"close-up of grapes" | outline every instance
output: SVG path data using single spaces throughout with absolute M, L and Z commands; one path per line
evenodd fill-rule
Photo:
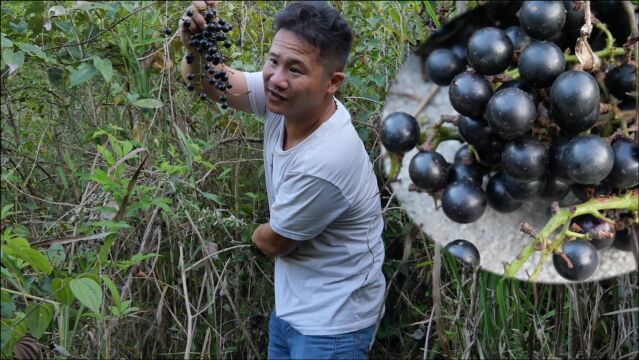
M 400 186 L 402 169 L 408 162 L 408 192 L 433 198 L 436 210 L 456 224 L 481 223 L 487 206 L 504 217 L 519 212 L 526 203 L 539 213 L 545 209 L 545 226 L 535 228 L 523 218 L 520 227 L 509 231 L 525 233 L 529 240 L 503 267 L 505 276 L 513 277 L 533 254 L 537 266 L 525 277 L 533 282 L 545 262 L 551 259 L 555 272 L 566 281 L 584 281 L 589 279 L 606 260 L 601 251 L 633 251 L 639 230 L 639 166 L 637 104 L 637 6 L 627 2 L 617 4 L 575 1 L 524 1 L 490 3 L 443 26 L 437 37 L 417 51 L 426 83 L 433 83 L 433 94 L 441 88 L 454 112 L 437 114 L 429 110 L 428 99 L 415 111 L 393 111 L 387 105 L 387 114 L 381 123 L 381 141 L 389 162 L 389 178 Z M 448 244 L 453 255 L 470 264 L 479 265 L 479 253 L 472 241 L 458 239 Z M 450 140 L 457 141 L 461 146 L 450 164 L 438 146 Z M 617 22 L 614 11 L 630 13 L 628 24 Z M 503 241 L 497 235 L 493 242 Z
M 207 9 L 203 15 L 207 24 L 205 29 L 195 32 L 192 36 L 189 45 L 193 48 L 206 60 L 202 66 L 202 72 L 199 77 L 202 81 L 206 81 L 222 93 L 218 100 L 222 109 L 228 109 L 228 97 L 227 90 L 231 89 L 232 85 L 228 82 L 228 78 L 225 70 L 216 70 L 215 66 L 225 63 L 226 58 L 222 52 L 222 48 L 229 48 L 233 45 L 226 35 L 234 28 L 221 17 L 220 17 L 215 9 Z M 186 29 L 191 28 L 191 20 L 187 18 L 182 20 L 182 26 Z M 197 54 L 186 54 L 186 61 L 192 64 Z M 190 91 L 194 91 L 196 87 L 192 83 L 188 83 L 186 88 Z M 186 78 L 190 81 L 195 79 L 194 74 L 189 74 Z M 190 18 L 193 14 L 193 10 L 188 10 L 185 15 Z M 206 100 L 207 96 L 203 93 L 199 95 L 201 100 Z

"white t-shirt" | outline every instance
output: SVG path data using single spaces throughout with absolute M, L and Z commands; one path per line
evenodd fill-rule
M 385 280 L 381 269 L 384 258 L 384 248 L 381 237 L 383 226 L 379 191 L 371 162 L 363 144 L 351 122 L 350 114 L 337 99 L 337 111 L 307 138 L 292 148 L 284 151 L 282 147 L 284 118 L 267 110 L 262 72 L 246 73 L 251 108 L 254 113 L 265 118 L 264 163 L 270 212 L 270 225 L 275 232 L 287 238 L 302 241 L 291 254 L 275 258 L 275 298 L 276 314 L 304 335 L 335 335 L 359 330 L 375 324 L 382 312 L 385 287 Z

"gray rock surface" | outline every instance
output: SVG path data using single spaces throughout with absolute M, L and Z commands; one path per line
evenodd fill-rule
M 441 209 L 436 209 L 432 198 L 428 194 L 408 191 L 408 187 L 411 182 L 408 176 L 408 167 L 410 160 L 417 150 L 405 154 L 398 181 L 391 184 L 396 197 L 411 219 L 428 236 L 442 246 L 455 239 L 462 238 L 472 242 L 478 248 L 481 258 L 480 268 L 498 274 L 503 274 L 503 264 L 512 261 L 523 247 L 532 239 L 519 231 L 520 225 L 524 220 L 538 230 L 542 228 L 550 217 L 549 202 L 526 203 L 517 211 L 507 214 L 499 213 L 488 207 L 483 215 L 477 222 L 470 224 L 458 224 L 448 219 Z M 402 111 L 413 113 L 418 107 L 421 101 L 435 85 L 422 80 L 419 57 L 410 55 L 388 92 L 382 118 L 395 111 Z M 588 281 L 600 280 L 617 276 L 637 269 L 635 261 L 631 253 L 610 248 L 599 251 L 600 264 L 596 272 Z M 456 114 L 448 100 L 448 87 L 439 88 L 435 95 L 418 117 L 421 126 L 439 120 L 442 114 Z M 554 269 L 551 260 L 544 264 L 535 281 L 546 283 L 568 283 L 569 281 L 559 276 Z M 539 253 L 534 253 L 515 276 L 519 279 L 527 280 L 541 257 Z M 454 140 L 441 143 L 437 150 L 443 154 L 447 161 L 451 161 L 460 143 Z M 390 169 L 390 162 L 387 151 L 381 149 L 387 174 Z

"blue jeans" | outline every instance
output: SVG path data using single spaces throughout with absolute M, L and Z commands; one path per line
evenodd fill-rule
M 304 335 L 297 331 L 287 322 L 277 317 L 273 310 L 269 323 L 269 332 L 268 359 L 366 359 L 368 351 L 373 339 L 375 329 L 375 325 L 356 331 L 337 335 L 321 336 L 316 336 Z

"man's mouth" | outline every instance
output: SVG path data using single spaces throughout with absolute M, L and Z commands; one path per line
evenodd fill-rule
M 278 100 L 286 100 L 286 97 L 283 96 L 277 92 L 269 89 L 267 91 L 270 96 Z

